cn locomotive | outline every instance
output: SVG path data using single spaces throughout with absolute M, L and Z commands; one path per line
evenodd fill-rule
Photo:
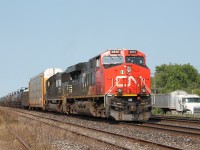
M 150 70 L 146 64 L 146 55 L 137 50 L 116 49 L 114 50 L 108 50 L 94 57 L 87 62 L 83 62 L 69 67 L 64 71 L 57 68 L 51 68 L 46 70 L 40 74 L 30 79 L 29 86 L 29 91 L 28 108 L 40 108 L 44 110 L 63 112 L 69 114 L 75 114 L 106 118 L 113 118 L 118 121 L 147 121 L 151 115 L 152 106 L 151 106 L 150 83 Z

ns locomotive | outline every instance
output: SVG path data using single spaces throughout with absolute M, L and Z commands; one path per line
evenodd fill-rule
M 146 64 L 146 59 L 145 54 L 137 50 L 117 49 L 115 50 L 108 50 L 100 54 L 86 62 L 79 63 L 69 67 L 64 71 L 57 69 L 48 69 L 36 76 L 30 79 L 29 86 L 29 108 L 40 108 L 44 110 L 63 112 L 70 114 L 76 114 L 107 118 L 111 117 L 119 121 L 147 121 L 151 115 L 152 105 L 151 107 L 150 84 L 150 71 Z

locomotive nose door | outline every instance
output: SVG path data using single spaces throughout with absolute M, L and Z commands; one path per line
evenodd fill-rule
M 126 65 L 128 66 L 124 66 L 123 70 L 121 67 L 120 74 L 121 75 L 116 76 L 116 86 L 119 88 L 117 89 L 123 91 L 123 94 L 130 94 L 134 92 L 135 91 L 133 91 L 136 86 L 137 81 L 135 77 L 133 76 L 132 71 L 133 70 L 131 65 Z

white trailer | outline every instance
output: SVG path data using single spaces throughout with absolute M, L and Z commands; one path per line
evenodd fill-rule
M 169 111 L 173 112 L 177 112 L 193 114 L 200 114 L 200 98 L 198 95 L 194 94 L 188 94 L 187 92 L 183 91 L 175 91 L 168 94 L 159 94 L 155 95 L 155 102 L 153 105 L 153 107 L 162 108 L 165 112 Z
M 46 80 L 48 79 L 55 74 L 59 72 L 62 72 L 62 69 L 58 68 L 49 68 L 47 69 L 41 73 L 37 75 L 30 79 L 29 84 L 29 107 L 32 107 L 44 109 L 45 100 L 46 92 Z

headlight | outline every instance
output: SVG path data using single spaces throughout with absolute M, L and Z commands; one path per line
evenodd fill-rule
M 142 93 L 146 93 L 146 88 L 144 86 L 142 89 Z
M 118 94 L 122 94 L 123 90 L 120 88 L 117 90 Z

